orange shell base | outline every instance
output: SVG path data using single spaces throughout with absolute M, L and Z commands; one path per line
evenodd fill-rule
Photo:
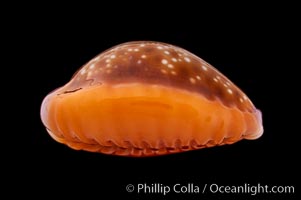
M 66 144 L 74 149 L 110 154 L 130 156 L 149 156 L 166 154 L 213 146 L 233 143 L 244 138 L 251 139 L 257 138 L 262 134 L 262 130 L 256 130 L 261 122 L 260 110 L 256 113 L 243 112 L 234 107 L 230 108 L 223 105 L 219 100 L 211 101 L 196 93 L 187 92 L 183 90 L 168 88 L 163 86 L 142 84 L 98 85 L 73 92 L 60 95 L 61 88 L 53 93 L 44 100 L 41 113 L 43 122 L 47 125 L 48 131 L 56 141 Z

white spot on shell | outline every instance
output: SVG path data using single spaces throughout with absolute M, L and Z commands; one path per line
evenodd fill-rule
M 93 69 L 95 66 L 95 64 L 91 64 L 89 67 L 89 69 Z
M 174 62 L 177 62 L 177 59 L 175 58 L 170 59 Z
M 172 64 L 168 64 L 167 67 L 171 69 L 175 68 L 174 67 Z
M 246 100 L 248 99 L 246 95 L 243 95 L 243 99 Z
M 167 71 L 165 69 L 161 69 L 161 73 L 166 74 L 167 74 Z
M 164 48 L 160 46 L 157 46 L 157 50 L 158 49 L 162 50 Z
M 229 94 L 233 94 L 233 91 L 229 88 L 228 87 L 227 91 Z
M 138 59 L 137 64 L 141 64 L 142 62 L 143 61 L 139 60 Z
M 243 98 L 240 97 L 239 100 L 241 102 L 245 101 L 243 99 Z
M 116 58 L 116 55 L 114 54 L 109 57 L 112 59 Z
M 134 51 L 137 52 L 140 50 L 137 48 L 135 48 Z
M 81 73 L 81 75 L 85 74 L 86 73 L 86 69 L 84 68 L 83 68 L 80 73 Z
M 173 75 L 177 75 L 177 73 L 176 72 L 172 70 L 171 73 Z
M 213 78 L 214 81 L 217 82 L 218 82 L 218 79 L 217 78 Z
M 187 62 L 191 62 L 190 58 L 186 57 L 184 57 L 184 60 Z
M 197 75 L 196 78 L 199 80 L 201 80 L 201 77 Z
M 141 54 L 141 58 L 145 59 L 146 57 L 147 56 L 143 54 L 142 56 Z
M 134 50 L 131 48 L 128 49 L 129 53 L 130 52 Z
M 106 59 L 105 62 L 108 63 L 112 60 L 109 59 Z
M 170 52 L 165 50 L 164 53 L 168 55 L 170 54 Z
M 144 47 L 146 45 L 144 44 L 140 44 L 140 47 Z
M 161 63 L 166 65 L 168 62 L 166 59 L 162 59 L 161 62 Z
M 202 65 L 202 69 L 205 71 L 209 70 L 208 69 L 205 65 Z
M 196 82 L 196 80 L 195 79 L 191 77 L 190 79 L 189 79 L 192 84 L 195 84 Z

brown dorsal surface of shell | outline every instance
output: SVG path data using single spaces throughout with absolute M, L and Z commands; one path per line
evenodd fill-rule
M 218 100 L 228 107 L 236 107 L 243 111 L 252 112 L 256 112 L 256 109 L 247 96 L 227 78 L 211 65 L 195 55 L 179 47 L 161 42 L 141 41 L 120 44 L 105 51 L 94 58 L 82 67 L 73 77 L 68 86 L 67 91 L 75 91 L 80 88 L 84 88 L 96 84 L 110 84 L 115 85 L 127 83 L 138 83 L 153 84 L 185 90 L 191 92 L 197 93 L 204 96 L 209 100 Z

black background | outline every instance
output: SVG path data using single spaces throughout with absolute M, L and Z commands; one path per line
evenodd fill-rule
M 146 194 L 127 193 L 125 189 L 126 184 L 151 183 L 159 183 L 167 185 L 193 183 L 197 185 L 216 183 L 222 185 L 262 184 L 275 185 L 294 185 L 296 193 L 298 161 L 301 156 L 297 153 L 298 117 L 292 117 L 291 111 L 298 112 L 298 101 L 295 95 L 298 80 L 292 69 L 295 63 L 290 63 L 293 54 L 289 54 L 290 46 L 296 44 L 292 37 L 294 24 L 289 20 L 284 20 L 279 13 L 268 7 L 260 9 L 241 10 L 235 13 L 221 13 L 215 9 L 207 13 L 192 11 L 185 7 L 174 12 L 165 13 L 160 9 L 160 14 L 154 10 L 145 13 L 143 9 L 135 9 L 120 13 L 110 7 L 110 16 L 103 14 L 106 9 L 102 8 L 97 11 L 84 13 L 80 10 L 73 11 L 71 15 L 65 13 L 66 8 L 44 13 L 45 10 L 41 9 L 24 19 L 20 18 L 16 26 L 12 40 L 18 42 L 13 46 L 17 51 L 14 56 L 16 60 L 21 61 L 14 70 L 18 72 L 14 77 L 20 81 L 20 87 L 12 93 L 18 96 L 11 101 L 20 106 L 15 108 L 22 117 L 13 114 L 11 118 L 22 123 L 12 126 L 14 141 L 9 151 L 13 180 L 10 185 L 16 188 L 30 187 L 21 193 L 30 197 L 57 196 L 72 197 L 83 195 L 87 199 L 101 199 L 105 197 L 111 198 L 119 194 L 124 198 L 141 199 L 150 196 Z M 117 44 L 135 40 L 149 40 L 165 42 L 182 47 L 204 59 L 218 69 L 243 90 L 263 113 L 264 133 L 258 140 L 250 141 L 245 140 L 234 144 L 166 156 L 146 158 L 131 158 L 105 155 L 73 150 L 54 141 L 47 133 L 41 122 L 39 113 L 42 100 L 50 92 L 68 81 L 76 70 L 97 54 Z M 178 199 L 205 199 L 210 197 L 223 198 L 222 194 L 183 194 L 174 196 Z M 268 195 L 272 198 L 289 198 L 295 196 L 291 194 Z M 225 195 L 229 197 L 252 197 L 249 195 Z M 162 194 L 157 194 L 155 199 L 163 199 Z M 264 195 L 257 195 L 259 200 Z M 265 13 L 270 9 L 272 13 Z

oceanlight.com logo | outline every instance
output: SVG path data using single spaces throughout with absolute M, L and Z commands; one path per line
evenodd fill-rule
M 150 184 L 144 183 L 140 183 L 136 184 L 128 184 L 126 187 L 126 191 L 130 193 L 145 194 L 158 194 L 167 195 L 171 193 L 180 194 L 203 194 L 207 193 L 216 194 L 248 194 L 252 195 L 265 194 L 292 194 L 296 191 L 294 186 L 285 186 L 277 185 L 272 186 L 260 184 L 260 183 L 253 185 L 247 183 L 240 185 L 220 185 L 215 183 L 207 184 L 197 184 L 191 183 L 183 184 L 177 183 L 173 185 L 169 185 L 160 183 L 154 183 Z

